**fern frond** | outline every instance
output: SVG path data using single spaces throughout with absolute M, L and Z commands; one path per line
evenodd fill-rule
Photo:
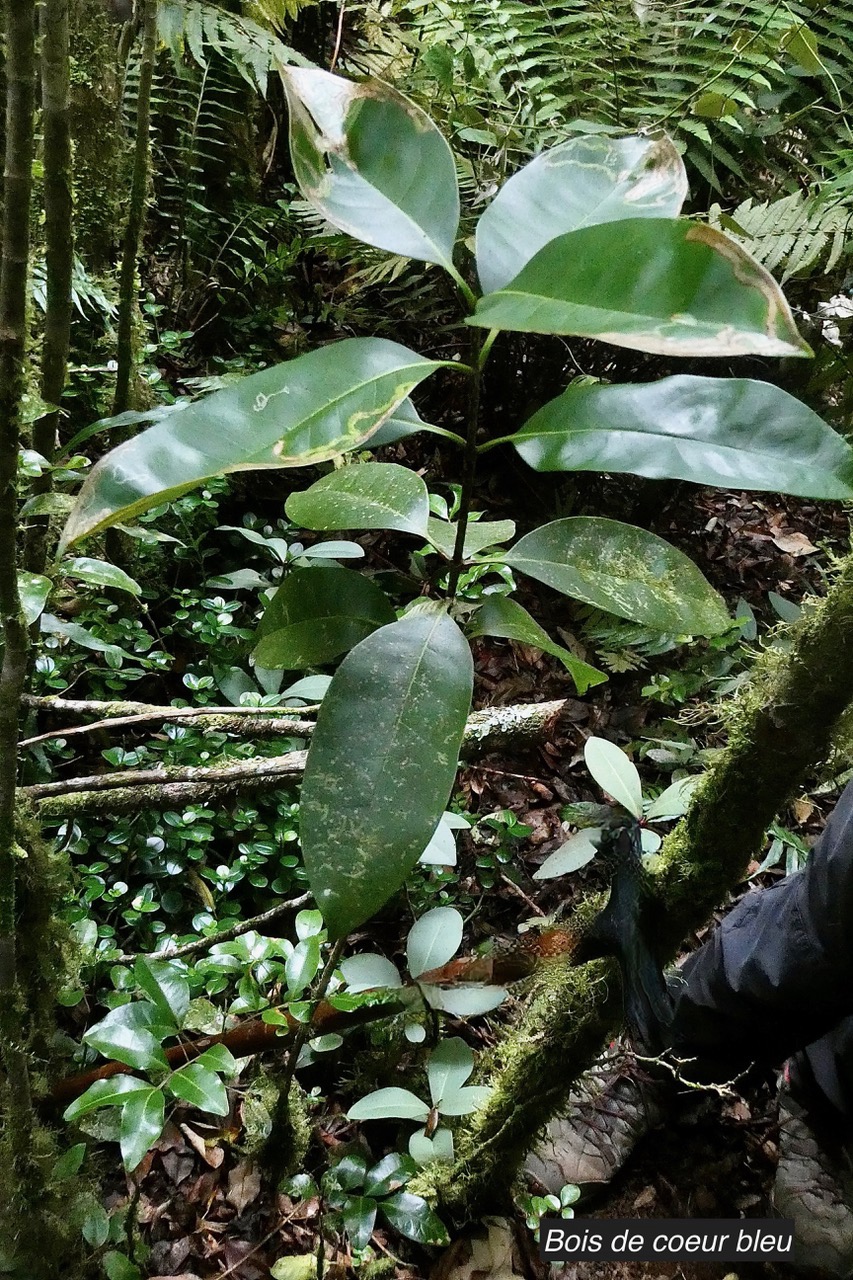
M 716 203 L 709 212 L 710 222 L 743 242 L 750 252 L 771 272 L 780 273 L 783 282 L 792 277 L 808 275 L 819 269 L 825 274 L 830 272 L 849 249 L 848 238 L 853 220 L 853 209 L 840 203 L 828 201 L 823 195 L 809 196 L 797 192 L 776 200 L 759 203 L 750 198 L 743 202 L 728 216 Z
M 227 60 L 251 87 L 266 96 L 269 72 L 289 64 L 308 66 L 310 62 L 278 38 L 274 31 L 249 17 L 235 15 L 201 0 L 160 0 L 158 11 L 158 29 L 160 38 L 172 52 L 176 67 L 180 67 L 187 55 L 202 69 L 206 66 L 212 52 Z
M 801 183 L 843 174 L 852 136 L 844 107 L 853 97 L 853 9 L 846 0 L 785 0 L 741 0 L 735 5 L 712 0 L 621 0 L 407 0 L 374 0 L 364 6 L 365 47 L 355 56 L 373 72 L 393 76 L 408 61 L 406 88 L 432 83 L 461 136 L 465 124 L 453 98 L 486 114 L 502 146 L 528 154 L 560 141 L 578 117 L 625 131 L 664 127 L 685 145 L 687 161 L 721 195 L 733 177 L 742 188 L 747 173 L 760 176 L 765 196 L 781 186 L 786 195 L 792 188 L 791 170 L 799 166 Z M 796 25 L 804 23 L 817 41 L 820 75 L 797 65 L 785 42 Z M 703 93 L 732 103 L 732 113 L 717 119 L 701 115 Z

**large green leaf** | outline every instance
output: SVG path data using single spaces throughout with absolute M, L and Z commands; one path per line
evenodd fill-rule
M 387 339 L 355 338 L 332 344 L 243 378 L 157 423 L 103 457 L 89 475 L 63 533 L 64 546 L 118 522 L 123 522 L 161 502 L 170 501 L 215 475 L 254 468 L 302 466 L 324 461 L 363 444 L 422 380 L 441 366 Z
M 177 1026 L 181 1026 L 188 1010 L 190 1001 L 190 986 L 184 972 L 178 965 L 149 956 L 138 956 L 134 966 L 134 976 L 138 984 L 159 1011 L 164 1022 L 173 1021 Z
M 648 217 L 677 217 L 688 192 L 686 170 L 679 154 L 670 139 L 633 136 L 618 138 L 599 134 L 578 136 L 536 157 L 506 182 L 479 220 L 476 235 L 477 269 L 485 293 L 503 288 L 545 244 L 561 235 L 588 226 L 627 218 Z
M 229 1108 L 229 1103 L 226 1089 L 216 1072 L 197 1061 L 186 1065 L 173 1073 L 167 1082 L 168 1091 L 178 1098 L 201 1110 L 217 1115 L 227 1115 Z
M 601 517 L 572 517 L 547 524 L 522 538 L 503 558 L 513 567 L 567 595 L 619 616 L 670 634 L 718 635 L 732 624 L 723 601 L 688 557 L 659 537 L 634 526 Z
M 141 586 L 120 567 L 105 561 L 83 557 L 69 559 L 62 562 L 61 569 L 63 576 L 84 582 L 124 591 L 136 596 L 141 595 Z
M 333 225 L 367 243 L 410 258 L 451 266 L 459 218 L 459 199 L 454 159 L 447 143 L 427 114 L 396 90 L 376 79 L 355 83 L 318 69 L 289 67 L 281 70 L 290 112 L 290 150 L 295 174 L 302 193 Z
M 425 536 L 429 517 L 429 498 L 426 484 L 415 471 L 397 464 L 375 462 L 344 467 L 321 478 L 305 491 L 291 494 L 285 505 L 286 514 L 291 521 L 303 528 L 322 531 L 349 529 L 372 529 L 395 530 Z
M 416 980 L 423 973 L 441 966 L 451 959 L 461 944 L 464 924 L 461 914 L 454 907 L 436 907 L 427 912 L 415 922 L 407 937 L 407 958 L 410 975 Z
M 118 1074 L 113 1076 L 96 1080 L 84 1093 L 67 1107 L 63 1114 L 63 1118 L 69 1121 L 73 1121 L 92 1111 L 108 1106 L 123 1105 L 130 1096 L 149 1092 L 150 1086 L 148 1082 L 126 1074 Z
M 552 641 L 546 632 L 522 606 L 508 597 L 488 597 L 474 615 L 468 630 L 469 636 L 489 635 L 513 640 L 551 654 L 563 664 L 575 683 L 578 693 L 583 694 L 589 687 L 607 681 L 607 676 L 576 657 L 568 650 Z
M 301 838 L 310 884 L 333 937 L 340 937 L 370 917 L 402 884 L 429 841 L 451 793 L 472 690 L 473 670 L 469 647 L 458 627 L 444 613 L 414 613 L 372 634 L 344 659 L 322 704 L 308 756 L 301 798 Z
M 394 1229 L 406 1237 L 419 1243 L 434 1246 L 446 1246 L 450 1241 L 445 1227 L 427 1201 L 421 1197 L 406 1191 L 401 1191 L 383 1199 L 379 1202 L 379 1209 Z
M 51 580 L 45 576 L 21 570 L 18 573 L 18 588 L 23 612 L 28 626 L 32 625 L 41 615 L 53 586 Z
M 384 593 L 368 577 L 340 566 L 291 570 L 267 607 L 258 629 L 259 641 L 253 656 L 261 668 L 295 670 L 327 663 L 353 647 L 378 628 L 394 620 L 394 610 Z
M 430 1106 L 409 1090 L 393 1086 L 379 1089 L 369 1094 L 355 1103 L 346 1114 L 349 1119 L 360 1120 L 392 1117 L 425 1121 L 429 1115 Z
M 807 497 L 845 499 L 853 498 L 853 448 L 807 406 L 776 386 L 755 380 L 675 376 L 653 383 L 610 386 L 573 386 L 538 411 L 511 440 L 528 465 L 539 471 L 571 470 L 632 473 L 653 478 L 677 478 L 710 485 L 785 492 Z
M 588 336 L 641 351 L 680 356 L 731 356 L 751 353 L 769 356 L 808 355 L 812 352 L 799 335 L 785 299 L 771 276 L 743 248 L 712 227 L 687 220 L 636 218 L 583 228 L 558 237 L 543 248 L 505 288 L 482 298 L 468 323 L 496 329 Z
M 642 783 L 636 766 L 614 742 L 592 735 L 584 745 L 585 762 L 592 777 L 604 791 L 640 821 L 643 815 Z

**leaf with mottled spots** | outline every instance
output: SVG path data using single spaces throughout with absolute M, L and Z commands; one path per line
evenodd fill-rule
M 672 635 L 718 635 L 732 624 L 723 601 L 688 557 L 659 537 L 637 527 L 601 517 L 572 517 L 547 524 L 522 538 L 503 558 L 512 567 L 550 586 L 564 594 L 621 617 Z
M 451 793 L 472 690 L 473 668 L 469 647 L 458 627 L 444 613 L 430 612 L 412 614 L 373 633 L 349 652 L 337 672 L 322 705 L 308 755 L 301 799 L 301 839 L 310 885 L 334 939 L 347 933 L 372 916 L 402 885 L 429 841 Z
M 476 235 L 477 269 L 485 293 L 503 288 L 545 244 L 559 236 L 583 227 L 628 218 L 678 216 L 687 193 L 687 177 L 682 159 L 670 139 L 635 136 L 616 138 L 603 134 L 578 136 L 538 155 L 505 183 L 479 220 Z
M 422 380 L 443 364 L 429 360 L 394 342 L 379 338 L 353 338 L 332 344 L 248 376 L 172 414 L 111 451 L 97 463 L 86 480 L 62 535 L 63 546 L 136 516 L 158 503 L 169 502 L 217 475 L 252 469 L 314 465 L 361 446 L 371 437 Z
M 454 158 L 447 142 L 423 110 L 397 90 L 377 80 L 353 82 L 320 69 L 288 67 L 281 72 L 289 108 L 291 161 L 302 194 L 332 225 L 369 244 L 409 258 L 450 266 L 459 222 L 459 199 Z
M 371 462 L 360 465 L 345 466 L 318 480 L 305 491 L 291 494 L 285 505 L 286 514 L 291 521 L 302 528 L 319 531 L 366 529 L 396 530 L 426 537 L 429 514 L 428 490 L 423 480 L 415 471 L 394 463 Z
M 649 353 L 688 357 L 756 354 L 767 356 L 800 356 L 813 354 L 796 329 L 788 304 L 774 279 L 745 249 L 716 229 L 687 219 L 633 218 L 578 229 L 548 242 L 506 287 L 482 298 L 468 323 L 492 329 L 585 336 Z

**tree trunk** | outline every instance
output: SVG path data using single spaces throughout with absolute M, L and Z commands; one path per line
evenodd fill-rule
M 69 103 L 69 39 L 68 0 L 43 0 L 40 11 L 43 148 L 44 156 L 44 184 L 46 304 L 42 358 L 42 399 L 58 408 L 38 420 L 33 427 L 33 447 L 49 461 L 53 459 L 59 422 L 59 406 L 65 385 L 72 315 L 72 279 L 73 257 L 71 148 Z M 38 574 L 43 571 L 46 555 L 47 517 L 32 519 L 26 538 L 25 561 L 27 569 Z M 32 484 L 34 494 L 49 492 L 52 486 L 51 472 L 47 472 Z
M 137 306 L 137 263 L 143 235 L 150 169 L 150 132 L 151 94 L 157 42 L 157 0 L 142 0 L 142 47 L 138 90 L 134 160 L 128 216 L 123 248 L 119 287 L 119 307 L 117 341 L 117 372 L 113 414 L 119 414 L 131 407 L 131 385 L 134 361 L 133 327 Z
M 121 26 L 110 6 L 100 0 L 70 0 L 71 45 L 74 53 L 74 76 L 70 94 L 70 123 L 73 142 L 73 171 L 77 251 L 88 271 L 97 275 L 112 271 L 120 229 L 124 225 L 128 168 L 127 143 L 120 121 L 121 84 L 117 56 Z
M 702 924 L 743 874 L 761 844 L 765 830 L 810 767 L 827 755 L 835 727 L 853 697 L 853 664 L 845 659 L 853 644 L 853 556 L 848 556 L 826 598 L 809 609 L 791 632 L 791 651 L 768 650 L 759 660 L 750 683 L 731 706 L 728 747 L 695 794 L 689 813 L 664 843 L 650 915 L 649 934 L 659 942 L 662 960 L 672 957 L 685 933 Z M 489 1076 L 495 1092 L 459 1136 L 456 1161 L 445 1170 L 420 1175 L 417 1189 L 434 1199 L 442 1211 L 456 1221 L 472 1221 L 506 1195 L 515 1172 L 539 1132 L 564 1103 L 576 1078 L 586 1067 L 619 1016 L 612 991 L 619 988 L 614 967 L 598 963 L 578 969 L 554 965 L 521 1022 L 496 1049 Z
M 16 891 L 18 851 L 16 840 L 16 769 L 20 705 L 27 665 L 28 635 L 17 584 L 17 466 L 20 441 L 21 404 L 25 386 L 24 359 L 26 338 L 31 186 L 34 138 L 35 0 L 11 0 L 6 7 L 7 90 L 2 259 L 0 266 L 0 618 L 2 622 L 3 658 L 0 670 L 0 1050 L 4 1073 L 3 1118 L 7 1148 L 0 1161 L 10 1157 L 13 1194 L 25 1218 L 38 1200 L 42 1176 L 34 1155 L 34 1121 L 27 1056 L 26 1009 L 18 983 L 16 936 Z

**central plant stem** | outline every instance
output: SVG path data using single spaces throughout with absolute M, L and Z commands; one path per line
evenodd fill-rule
M 464 550 L 475 479 L 478 453 L 477 437 L 479 426 L 482 376 L 485 363 L 496 335 L 492 330 L 485 338 L 481 330 L 473 330 L 470 354 L 470 375 L 467 415 L 467 425 L 463 463 L 463 474 L 457 523 L 456 537 L 447 590 L 449 600 L 455 600 L 459 581 L 465 558 Z

